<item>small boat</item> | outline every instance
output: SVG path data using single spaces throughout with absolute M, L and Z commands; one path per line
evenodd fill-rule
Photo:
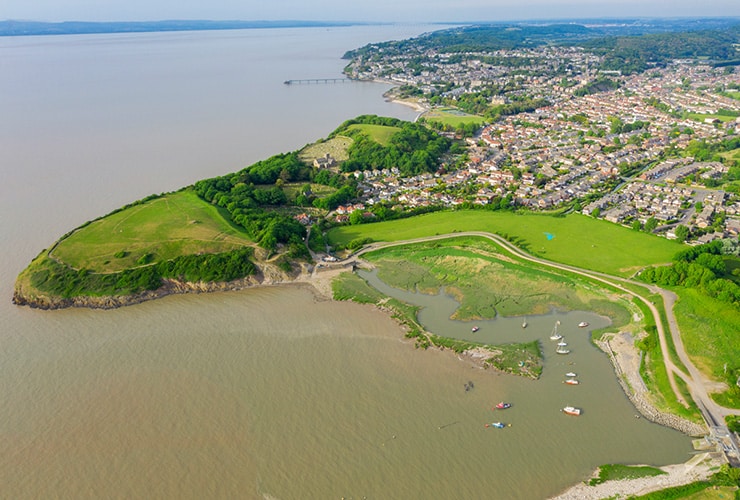
M 558 326 L 560 323 L 559 319 L 556 323 L 554 328 L 550 336 L 551 341 L 552 340 L 558 340 L 562 339 L 562 334 L 561 336 L 558 332 Z
M 505 402 L 501 402 L 497 404 L 496 404 L 494 408 L 497 409 L 507 409 L 511 407 L 511 403 Z
M 494 422 L 492 423 L 486 423 L 485 426 L 486 428 L 490 427 L 497 428 L 502 428 L 507 427 L 507 424 L 506 424 L 502 422 Z M 509 424 L 508 424 L 509 426 L 511 425 Z
M 555 353 L 556 352 L 558 354 L 569 354 L 570 352 L 570 350 L 566 348 L 567 344 L 563 343 L 560 343 L 556 349 Z
M 578 375 L 574 372 L 569 372 L 564 375 L 567 377 L 575 377 Z
M 561 411 L 568 415 L 576 416 L 580 416 L 581 413 L 581 409 L 575 407 L 569 406 L 565 406 Z
M 477 326 L 473 326 L 471 330 L 472 330 L 473 333 L 477 332 L 479 329 L 479 327 Z
M 527 319 L 525 319 L 522 324 L 521 326 L 523 329 L 527 328 L 528 324 L 526 320 Z
M 575 379 L 572 378 L 564 380 L 566 381 L 563 382 L 570 385 L 578 385 L 579 383 L 579 381 Z
M 578 327 L 583 328 L 588 327 L 589 325 L 589 323 L 585 321 L 583 321 L 578 324 Z

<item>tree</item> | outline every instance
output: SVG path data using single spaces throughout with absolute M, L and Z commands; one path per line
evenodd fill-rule
M 642 225 L 639 219 L 635 219 L 632 224 L 632 229 L 637 230 L 635 231 L 640 231 L 642 227 Z
M 623 121 L 619 117 L 613 116 L 608 116 L 608 120 L 610 124 L 610 134 L 617 134 L 621 133 L 624 126 Z
M 349 221 L 351 225 L 357 225 L 362 223 L 364 218 L 363 211 L 361 210 L 354 210 L 349 216 Z
M 644 228 L 645 232 L 651 233 L 654 229 L 655 230 L 658 225 L 658 221 L 653 217 L 649 217 L 645 223 Z
M 601 211 L 599 207 L 597 207 L 592 210 L 591 215 L 595 218 L 599 218 L 600 214 L 601 216 Z
M 680 242 L 685 242 L 689 235 L 689 228 L 683 225 L 678 225 L 675 229 L 676 240 Z

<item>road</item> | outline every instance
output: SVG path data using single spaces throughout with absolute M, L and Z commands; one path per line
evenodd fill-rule
M 539 258 L 525 252 L 500 236 L 495 234 L 484 232 L 462 232 L 452 234 L 431 236 L 412 240 L 373 243 L 363 248 L 343 261 L 346 265 L 347 261 L 356 258 L 367 252 L 382 248 L 464 236 L 478 236 L 494 241 L 515 256 L 530 262 L 580 275 L 613 287 L 640 300 L 650 309 L 655 322 L 664 363 L 676 400 L 688 408 L 688 404 L 676 382 L 676 377 L 680 377 L 685 382 L 692 398 L 699 408 L 710 430 L 719 428 L 720 432 L 726 432 L 725 415 L 740 415 L 740 410 L 723 407 L 714 402 L 709 395 L 709 388 L 718 385 L 700 372 L 689 358 L 685 350 L 673 309 L 677 296 L 672 292 L 659 287 L 628 279 L 588 270 Z M 643 288 L 654 294 L 658 294 L 662 297 L 668 325 L 664 325 L 659 310 L 651 301 L 623 285 L 627 284 Z M 688 373 L 674 363 L 671 358 L 666 334 L 670 336 L 680 361 L 685 366 Z

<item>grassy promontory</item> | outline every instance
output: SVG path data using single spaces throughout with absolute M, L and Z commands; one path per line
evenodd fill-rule
M 163 295 L 191 290 L 225 289 L 223 284 L 239 280 L 238 286 L 264 278 L 255 274 L 280 273 L 274 266 L 268 271 L 269 263 L 263 261 L 259 267 L 254 263 L 265 259 L 266 253 L 251 240 L 244 230 L 231 223 L 220 208 L 201 199 L 189 188 L 178 192 L 144 199 L 86 224 L 64 236 L 48 251 L 44 251 L 18 276 L 13 302 L 44 308 L 56 308 L 76 305 L 107 308 L 138 302 Z M 280 259 L 273 256 L 273 262 L 278 263 Z

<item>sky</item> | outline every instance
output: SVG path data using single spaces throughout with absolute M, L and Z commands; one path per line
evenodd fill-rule
M 740 0 L 374 0 L 370 1 L 356 0 L 0 0 L 0 19 L 31 20 L 55 22 L 75 20 L 84 21 L 146 21 L 170 19 L 245 20 L 305 20 L 328 21 L 406 22 L 471 22 L 540 19 L 611 17 L 687 17 L 740 16 Z

